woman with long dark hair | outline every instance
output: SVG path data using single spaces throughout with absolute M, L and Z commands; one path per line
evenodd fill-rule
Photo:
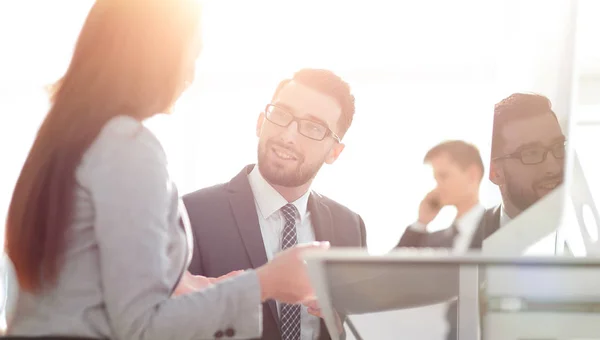
M 177 191 L 168 175 L 166 158 L 160 143 L 141 122 L 155 114 L 167 112 L 193 79 L 195 61 L 201 49 L 199 4 L 194 0 L 96 0 L 84 24 L 67 71 L 53 89 L 51 108 L 41 126 L 18 179 L 9 209 L 6 228 L 6 251 L 14 266 L 20 288 L 14 315 L 8 322 L 8 335 L 29 337 L 42 336 L 93 338 L 139 339 L 206 339 L 224 335 L 245 338 L 259 337 L 261 326 L 261 300 L 276 299 L 288 303 L 300 302 L 311 294 L 300 252 L 308 248 L 328 246 L 314 245 L 285 252 L 268 264 L 256 270 L 250 270 L 209 287 L 174 297 L 173 293 L 184 278 L 192 249 L 184 211 L 181 207 Z

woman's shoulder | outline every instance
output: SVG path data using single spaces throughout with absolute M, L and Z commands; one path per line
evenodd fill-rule
M 123 143 L 130 144 L 141 144 L 158 150 L 162 150 L 162 147 L 159 141 L 153 133 L 140 121 L 130 116 L 121 115 L 112 118 L 106 123 L 100 132 L 96 140 L 96 143 L 103 144 L 109 144 L 118 143 L 121 148 Z
M 95 139 L 84 154 L 79 171 L 88 172 L 94 169 L 108 165 L 115 162 L 125 162 L 129 163 L 133 162 L 137 159 L 151 160 L 162 164 L 166 166 L 167 162 L 165 152 L 158 138 L 140 121 L 130 116 L 123 115 L 114 117 L 105 123 Z

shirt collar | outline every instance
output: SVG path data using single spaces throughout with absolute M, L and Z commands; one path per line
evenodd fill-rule
M 247 176 L 259 211 L 263 218 L 267 219 L 274 213 L 275 213 L 288 203 L 286 199 L 281 196 L 264 178 L 256 165 Z M 310 190 L 306 190 L 308 191 L 295 201 L 290 203 L 296 207 L 299 213 L 300 220 L 306 219 L 307 211 L 308 198 L 310 194 Z
M 455 221 L 455 223 L 461 233 L 473 232 L 477 227 L 486 209 L 479 203 L 477 204 Z
M 502 227 L 509 223 L 512 219 L 507 214 L 502 204 L 500 207 L 501 211 L 500 216 L 500 227 Z

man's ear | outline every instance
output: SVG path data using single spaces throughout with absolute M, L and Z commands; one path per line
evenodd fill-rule
M 259 137 L 260 137 L 261 132 L 265 117 L 263 112 L 261 112 L 258 118 L 256 128 L 256 136 Z
M 325 159 L 325 163 L 329 164 L 333 164 L 337 159 L 343 150 L 344 150 L 345 146 L 343 143 L 336 143 L 331 149 Z
M 467 168 L 469 179 L 474 182 L 479 182 L 483 174 L 482 175 L 480 167 L 474 164 L 472 164 Z
M 496 162 L 491 162 L 490 167 L 489 177 L 490 181 L 498 186 L 500 186 L 504 184 L 504 172 L 502 168 L 502 167 L 497 165 Z

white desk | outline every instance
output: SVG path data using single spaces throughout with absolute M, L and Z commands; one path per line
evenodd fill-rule
M 388 317 L 396 311 L 439 303 L 458 296 L 459 336 L 460 340 L 585 339 L 600 339 L 600 258 L 532 257 L 485 256 L 477 253 L 462 255 L 451 255 L 447 251 L 417 250 L 402 250 L 379 256 L 368 255 L 364 250 L 330 250 L 306 255 L 310 276 L 324 312 L 325 321 L 332 332 L 333 310 L 340 310 L 349 315 L 379 312 L 389 312 Z M 402 336 L 402 329 L 396 329 L 396 336 Z

